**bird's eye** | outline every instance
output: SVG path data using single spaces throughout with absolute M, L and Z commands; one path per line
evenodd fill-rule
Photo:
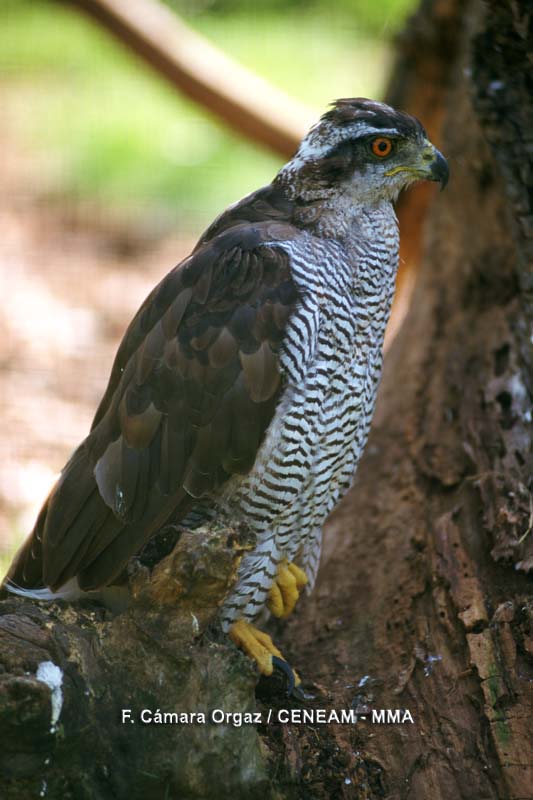
M 391 139 L 384 137 L 377 137 L 372 141 L 371 148 L 374 155 L 380 158 L 387 157 L 391 153 L 393 145 Z

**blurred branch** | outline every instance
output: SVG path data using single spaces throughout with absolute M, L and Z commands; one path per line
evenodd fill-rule
M 291 98 L 256 75 L 233 61 L 202 37 L 187 27 L 176 14 L 157 0 L 68 0 L 92 15 L 122 42 L 139 55 L 184 94 L 205 107 L 239 133 L 256 143 L 262 144 L 284 157 L 292 155 L 310 125 L 318 116 L 317 112 Z

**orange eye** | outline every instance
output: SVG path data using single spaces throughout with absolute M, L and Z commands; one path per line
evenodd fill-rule
M 374 155 L 380 158 L 384 158 L 390 154 L 392 150 L 392 142 L 389 138 L 383 137 L 379 137 L 374 139 L 372 143 L 372 151 Z

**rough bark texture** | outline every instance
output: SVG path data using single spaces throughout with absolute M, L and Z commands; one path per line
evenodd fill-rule
M 531 379 L 533 375 L 530 304 L 531 227 L 530 168 L 526 142 L 532 131 L 527 32 L 532 26 L 525 4 L 495 3 L 463 7 L 461 41 L 456 62 L 450 66 L 452 88 L 446 106 L 442 145 L 453 169 L 449 189 L 434 204 L 426 230 L 425 259 L 408 318 L 388 357 L 375 424 L 356 487 L 332 519 L 317 591 L 289 628 L 300 663 L 313 664 L 313 679 L 334 690 L 335 705 L 364 704 L 379 708 L 410 708 L 416 726 L 361 726 L 351 744 L 364 764 L 374 766 L 368 777 L 381 775 L 380 786 L 369 789 L 369 797 L 528 798 L 533 796 L 531 708 L 531 584 L 525 573 L 531 565 Z M 363 689 L 335 690 L 335 680 L 350 688 L 365 674 L 370 676 Z M 329 589 L 335 586 L 336 612 L 332 617 Z
M 458 15 L 456 51 L 449 59 L 445 82 L 452 87 L 442 106 L 442 149 L 450 160 L 453 175 L 447 191 L 432 204 L 425 231 L 424 259 L 409 317 L 388 355 L 375 423 L 356 485 L 329 523 L 318 586 L 287 624 L 272 627 L 284 653 L 299 668 L 315 699 L 288 700 L 279 681 L 256 683 L 252 665 L 222 637 L 216 626 L 216 610 L 247 541 L 243 533 L 226 531 L 185 534 L 150 576 L 139 563 L 131 578 L 135 601 L 128 613 L 111 619 L 99 608 L 44 607 L 14 598 L 2 602 L 0 624 L 0 771 L 8 800 L 38 796 L 57 798 L 201 798 L 205 797 L 487 799 L 527 800 L 533 796 L 532 740 L 533 606 L 529 573 L 533 555 L 531 463 L 533 210 L 531 197 L 532 73 L 528 41 L 532 20 L 528 3 L 494 1 L 426 4 L 417 24 L 434 25 L 440 8 Z M 263 711 L 261 726 L 120 724 L 120 709 Z M 281 708 L 354 709 L 360 716 L 358 724 L 266 724 L 269 709 Z M 51 689 L 35 678 L 39 663 L 50 660 L 64 670 L 62 711 L 51 733 Z M 372 722 L 371 709 L 408 709 L 414 723 L 384 725 Z
M 153 571 L 135 559 L 129 577 L 134 602 L 128 612 L 115 617 L 95 603 L 71 606 L 62 603 L 39 605 L 27 600 L 7 599 L 0 606 L 0 710 L 2 798 L 22 800 L 39 797 L 91 800 L 114 798 L 216 797 L 215 785 L 222 786 L 221 797 L 246 798 L 269 783 L 254 726 L 138 724 L 141 709 L 205 713 L 219 707 L 247 712 L 253 708 L 256 678 L 252 664 L 235 649 L 215 626 L 218 604 L 232 583 L 239 558 L 250 543 L 242 532 L 224 529 L 184 533 L 170 554 L 159 561 Z M 40 665 L 51 662 L 62 671 L 62 703 L 58 720 L 53 718 L 50 687 L 36 677 Z M 133 722 L 122 724 L 122 708 L 131 709 Z

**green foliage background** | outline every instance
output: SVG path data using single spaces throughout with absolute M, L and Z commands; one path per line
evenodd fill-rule
M 0 5 L 0 111 L 4 133 L 15 141 L 24 157 L 32 159 L 35 187 L 45 202 L 88 203 L 129 220 L 157 224 L 158 228 L 196 232 L 231 201 L 271 180 L 281 163 L 276 157 L 244 141 L 174 91 L 92 21 L 67 4 L 34 0 L 5 0 Z M 295 97 L 316 108 L 318 115 L 333 98 L 343 96 L 380 96 L 386 79 L 391 39 L 414 4 L 414 0 L 383 0 L 378 4 L 364 0 L 299 2 L 282 0 L 191 2 L 168 0 L 186 22 L 230 55 Z

